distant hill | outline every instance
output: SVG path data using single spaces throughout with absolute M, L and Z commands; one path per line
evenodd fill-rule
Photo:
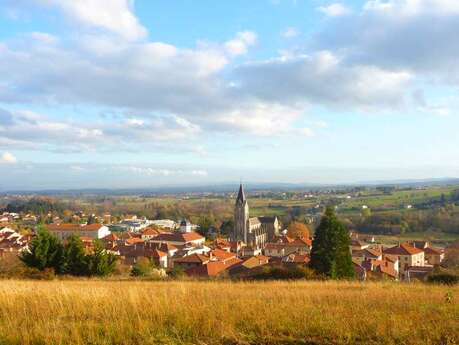
M 58 189 L 54 190 L 50 189 L 42 190 L 16 191 L 10 191 L 0 192 L 0 195 L 16 194 L 23 195 L 128 195 L 137 195 L 141 194 L 150 195 L 191 193 L 227 193 L 236 191 L 240 182 L 211 185 L 197 185 L 191 186 L 183 185 L 139 188 L 103 189 L 87 188 L 89 189 Z M 411 187 L 453 185 L 459 185 L 459 178 L 439 178 L 435 179 L 417 179 L 373 181 L 364 181 L 356 183 L 340 184 L 295 183 L 264 183 L 248 182 L 244 183 L 247 191 L 271 191 L 275 192 L 284 191 L 316 191 L 333 189 L 334 190 L 345 190 L 350 188 L 361 187 L 395 186 L 396 187 Z

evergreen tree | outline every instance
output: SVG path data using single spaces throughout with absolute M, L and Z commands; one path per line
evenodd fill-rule
M 116 258 L 113 254 L 107 253 L 101 241 L 97 240 L 94 243 L 94 250 L 93 254 L 89 256 L 89 275 L 104 276 L 110 275 L 114 271 L 116 264 Z
M 29 246 L 28 250 L 21 252 L 20 259 L 29 267 L 35 268 L 42 271 L 51 268 L 57 273 L 62 273 L 64 261 L 64 249 L 62 244 L 58 238 L 51 234 L 44 228 L 41 225 L 38 229 L 37 234 L 32 240 Z
M 88 264 L 89 266 L 89 258 L 86 254 L 84 245 L 80 238 L 76 235 L 72 235 L 72 236 L 68 238 L 64 251 L 65 260 L 64 265 L 64 272 L 71 275 L 80 276 L 88 275 L 89 271 Z
M 349 248 L 350 242 L 349 234 L 345 227 L 337 218 L 331 205 L 326 210 L 317 229 L 316 229 L 311 252 L 311 267 L 318 272 L 326 275 L 332 278 L 350 278 L 354 277 L 354 269 Z

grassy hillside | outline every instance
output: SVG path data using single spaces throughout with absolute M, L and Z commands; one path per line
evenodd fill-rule
M 0 344 L 231 344 L 457 344 L 459 340 L 459 287 L 452 288 L 417 284 L 411 285 L 390 283 L 286 282 L 251 283 L 211 282 L 133 282 L 97 281 L 0 281 Z M 449 292 L 453 302 L 448 302 L 445 296 Z

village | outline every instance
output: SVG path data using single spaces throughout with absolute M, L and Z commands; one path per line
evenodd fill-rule
M 93 250 L 95 241 L 101 241 L 106 252 L 115 255 L 120 265 L 130 269 L 143 260 L 151 262 L 164 277 L 169 272 L 180 270 L 185 276 L 200 278 L 213 278 L 220 277 L 241 278 L 254 276 L 268 267 L 308 267 L 313 241 L 313 236 L 292 236 L 287 229 L 283 229 L 277 217 L 250 217 L 248 200 L 241 183 L 235 204 L 234 214 L 235 222 L 233 233 L 227 237 L 210 234 L 207 238 L 199 233 L 198 226 L 185 219 L 177 221 L 168 219 L 150 220 L 133 216 L 112 224 L 109 213 L 101 216 L 89 215 L 90 222 L 82 223 L 63 223 L 57 218 L 52 223 L 43 225 L 46 230 L 63 242 L 75 235 L 79 236 L 88 254 Z M 349 231 L 350 243 L 349 248 L 356 277 L 361 280 L 386 279 L 404 281 L 421 280 L 441 264 L 445 256 L 444 249 L 435 247 L 428 241 L 413 240 L 401 242 L 394 246 L 387 246 L 376 242 L 374 236 Z M 36 216 L 31 214 L 6 213 L 0 217 L 0 257 L 17 256 L 23 251 L 27 251 L 34 234 L 24 235 L 13 229 L 15 221 L 36 223 Z M 78 220 L 87 215 L 80 213 L 73 215 Z

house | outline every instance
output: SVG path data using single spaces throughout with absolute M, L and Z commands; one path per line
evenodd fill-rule
M 262 254 L 262 252 L 261 248 L 257 247 L 249 246 L 244 246 L 240 252 L 239 252 L 241 257 L 246 258 L 246 257 L 257 256 Z
M 443 250 L 438 248 L 430 247 L 426 247 L 425 249 L 424 247 L 424 252 L 425 260 L 428 265 L 440 265 L 440 264 L 444 259 L 445 254 Z
M 284 243 L 267 243 L 264 249 L 264 255 L 265 255 L 269 257 L 283 257 L 287 255 L 286 251 L 286 247 Z
M 174 267 L 181 267 L 185 269 L 189 269 L 190 268 L 204 265 L 210 262 L 210 257 L 206 255 L 196 254 L 192 254 L 181 258 L 177 258 L 173 260 L 174 264 Z
M 351 252 L 357 250 L 362 250 L 368 248 L 369 248 L 369 244 L 364 242 L 360 240 L 351 240 L 351 244 L 350 246 Z
M 159 220 L 155 220 L 151 221 L 151 224 L 157 227 L 167 230 L 174 230 L 177 228 L 177 224 L 175 221 L 167 219 L 161 219 Z
M 278 239 L 276 243 L 267 243 L 264 249 L 264 255 L 272 257 L 284 257 L 294 253 L 301 254 L 309 254 L 312 246 L 312 241 L 309 239 L 300 238 L 292 239 L 286 236 Z
M 384 250 L 384 255 L 389 255 L 396 256 L 398 260 L 398 269 L 401 275 L 404 276 L 405 272 L 409 267 L 418 266 L 425 266 L 425 262 L 424 251 L 420 249 L 404 243 Z
M 393 262 L 390 260 L 367 259 L 360 264 L 366 270 L 367 274 L 367 278 L 370 276 L 381 278 L 398 279 L 398 272 Z
M 110 229 L 114 231 L 129 231 L 138 232 L 146 228 L 151 225 L 151 221 L 150 221 L 146 219 L 139 219 L 135 216 L 130 217 L 132 218 L 127 218 L 123 220 L 118 223 L 110 225 Z
M 155 237 L 152 238 L 148 241 L 155 243 L 168 243 L 177 246 L 191 245 L 192 246 L 200 246 L 204 245 L 205 238 L 196 232 L 179 233 L 179 232 L 168 233 L 164 232 L 166 233 L 161 233 Z
M 143 241 L 148 241 L 161 233 L 160 231 L 152 227 L 148 227 L 141 232 L 141 237 Z
M 110 250 L 116 247 L 118 243 L 119 239 L 117 235 L 113 233 L 110 234 L 106 236 L 101 239 L 105 246 L 105 249 Z
M 212 246 L 215 249 L 219 249 L 224 250 L 228 252 L 231 252 L 231 247 L 232 247 L 230 242 L 226 240 L 217 238 L 213 241 Z
M 405 243 L 411 246 L 415 247 L 419 249 L 424 249 L 431 246 L 431 245 L 429 241 L 419 240 L 412 240 L 410 241 L 406 241 Z
M 253 270 L 259 267 L 269 264 L 269 257 L 261 255 L 257 256 L 253 256 L 245 259 L 237 265 L 233 265 L 228 271 L 231 276 L 236 276 L 241 277 L 246 276 L 251 274 Z
M 235 253 L 228 252 L 221 249 L 215 249 L 210 252 L 210 257 L 212 261 L 218 261 L 222 262 L 227 265 L 231 265 L 236 262 L 240 262 Z
M 406 269 L 404 277 L 406 281 L 419 280 L 423 280 L 427 275 L 433 271 L 434 267 L 432 266 L 411 266 Z
M 308 254 L 302 254 L 292 253 L 282 258 L 282 262 L 283 264 L 292 265 L 307 265 L 310 261 L 310 255 Z
M 54 235 L 63 240 L 73 235 L 88 237 L 95 239 L 101 239 L 110 234 L 109 228 L 101 224 L 92 224 L 88 225 L 76 224 L 71 224 L 63 223 L 61 224 L 52 224 L 46 225 L 46 228 Z
M 229 271 L 233 267 L 237 265 L 243 261 L 237 258 L 230 263 L 225 264 L 224 262 L 218 261 L 211 261 L 203 265 L 190 268 L 185 271 L 187 275 L 194 277 L 207 278 L 212 277 L 216 277 L 223 274 L 223 273 Z
M 168 262 L 167 253 L 160 251 L 160 250 L 143 245 L 138 245 L 125 247 L 121 251 L 125 264 L 129 265 L 133 265 L 138 262 L 139 258 L 146 258 L 148 259 L 158 266 L 162 268 L 168 268 Z
M 413 240 L 415 241 L 407 241 L 406 244 L 410 245 L 416 248 L 418 248 L 424 251 L 424 253 L 426 264 L 431 265 L 438 265 L 443 261 L 444 257 L 444 252 L 442 249 L 433 247 L 429 241 L 417 240 Z
M 382 260 L 383 258 L 382 250 L 379 248 L 366 248 L 362 250 L 356 250 L 352 251 L 352 257 L 356 262 L 360 264 L 365 261 L 368 260 Z
M 6 227 L 0 230 L 0 250 L 3 254 L 7 252 L 11 252 L 16 253 L 26 249 L 30 238 L 22 235 L 10 228 Z

